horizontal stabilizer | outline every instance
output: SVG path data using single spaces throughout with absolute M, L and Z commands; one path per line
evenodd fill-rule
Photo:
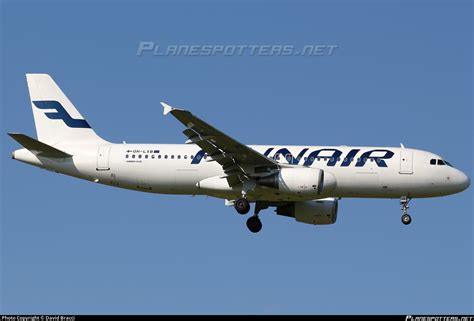
M 26 135 L 18 133 L 7 133 L 11 137 L 24 147 L 38 156 L 53 158 L 65 158 L 73 156 L 51 146 L 41 142 Z

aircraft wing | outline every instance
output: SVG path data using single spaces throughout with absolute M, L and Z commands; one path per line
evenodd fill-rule
M 183 124 L 186 128 L 183 132 L 188 139 L 187 143 L 195 143 L 214 161 L 218 162 L 223 168 L 230 186 L 233 186 L 246 180 L 258 173 L 265 173 L 278 168 L 279 164 L 275 161 L 239 142 L 205 122 L 188 111 L 174 108 L 162 102 L 164 109 L 164 115 L 171 114 Z

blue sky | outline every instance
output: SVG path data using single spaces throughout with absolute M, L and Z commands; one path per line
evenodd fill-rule
M 472 3 L 468 1 L 352 1 L 204 2 L 88 2 L 1 1 L 2 50 L 1 119 L 2 134 L 1 181 L 1 313 L 241 314 L 268 313 L 317 314 L 401 313 L 474 313 L 473 285 L 472 188 L 458 195 L 411 201 L 412 225 L 401 225 L 398 200 L 342 199 L 336 225 L 311 227 L 274 214 L 272 210 L 262 211 L 263 231 L 255 236 L 247 231 L 244 218 L 215 198 L 155 195 L 111 188 L 55 174 L 10 160 L 10 153 L 19 146 L 7 137 L 6 131 L 16 131 L 35 136 L 35 132 L 24 73 L 41 72 L 50 73 L 98 133 L 113 142 L 184 143 L 181 125 L 171 118 L 163 118 L 159 100 L 185 107 L 243 143 L 270 144 L 398 146 L 401 141 L 407 146 L 437 152 L 472 178 Z M 197 45 L 286 44 L 297 46 L 327 44 L 338 46 L 332 56 L 222 56 L 204 57 L 135 55 L 140 41 L 153 41 L 161 45 Z

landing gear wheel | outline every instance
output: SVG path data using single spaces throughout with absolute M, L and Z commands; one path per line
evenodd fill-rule
M 251 216 L 247 221 L 247 223 L 246 223 L 249 230 L 253 233 L 258 233 L 262 228 L 262 224 L 258 216 Z
M 403 215 L 402 215 L 401 219 L 403 224 L 405 225 L 409 225 L 411 222 L 411 216 L 409 214 L 405 214 Z
M 235 208 L 238 213 L 243 215 L 248 213 L 250 209 L 250 205 L 247 199 L 243 198 L 239 198 L 241 199 L 236 200 L 234 204 L 234 206 Z

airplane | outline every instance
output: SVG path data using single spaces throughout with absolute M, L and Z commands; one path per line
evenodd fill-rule
M 192 195 L 204 195 L 224 199 L 227 206 L 233 206 L 238 214 L 247 214 L 254 202 L 254 214 L 249 217 L 246 225 L 251 232 L 258 233 L 262 228 L 259 212 L 270 207 L 275 208 L 276 214 L 294 218 L 298 222 L 316 225 L 332 224 L 336 222 L 340 198 L 376 198 L 399 199 L 403 224 L 408 225 L 412 221 L 408 211 L 410 199 L 436 197 L 462 192 L 470 186 L 470 178 L 438 155 L 422 150 L 401 147 L 298 146 L 280 146 L 244 145 L 186 110 L 172 107 L 163 102 L 163 115 L 171 115 L 184 125 L 185 144 L 114 144 L 99 137 L 51 77 L 47 74 L 26 74 L 31 103 L 37 135 L 37 140 L 22 133 L 7 133 L 24 148 L 12 152 L 13 159 L 51 171 L 110 186 L 150 193 Z

